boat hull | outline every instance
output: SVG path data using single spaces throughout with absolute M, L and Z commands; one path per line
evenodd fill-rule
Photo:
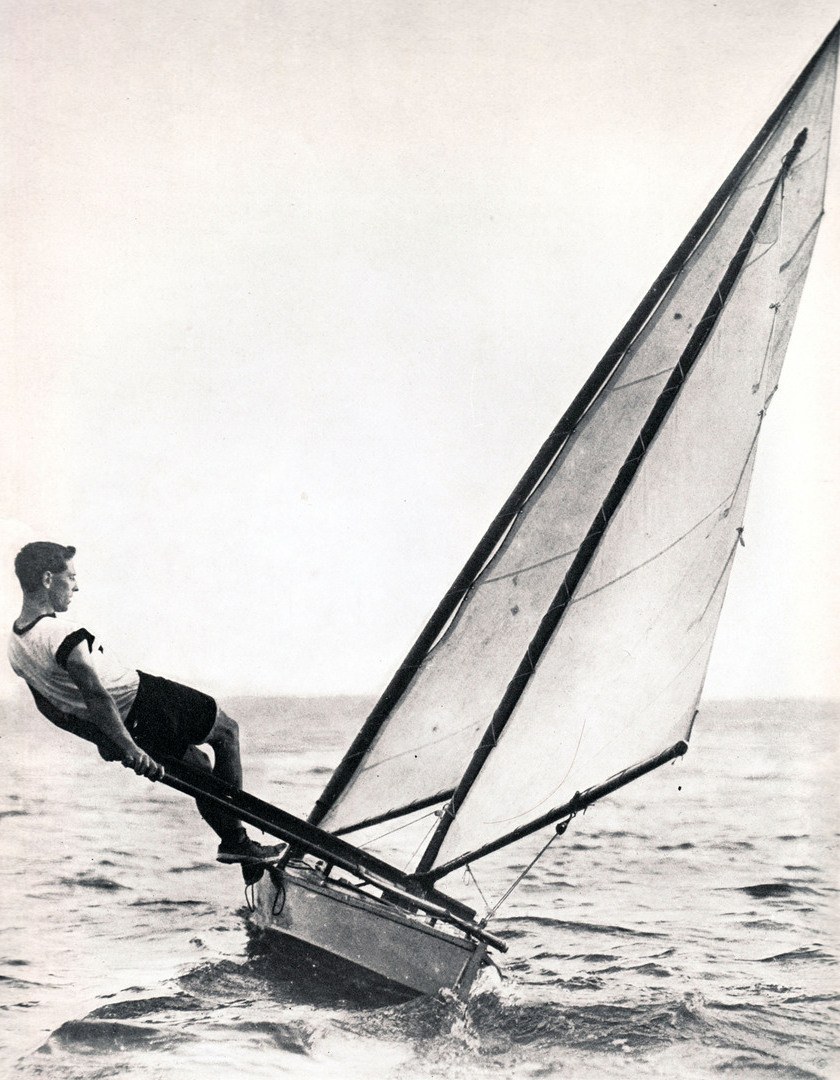
M 368 972 L 421 994 L 435 995 L 444 989 L 466 998 L 476 973 L 485 960 L 486 946 L 387 902 L 371 896 L 347 884 L 326 879 L 314 869 L 303 866 L 286 866 L 282 870 L 274 868 L 264 874 L 256 887 L 253 921 L 257 926 L 339 957 Z

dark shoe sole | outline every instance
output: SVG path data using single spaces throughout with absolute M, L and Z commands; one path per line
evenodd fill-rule
M 278 862 L 284 857 L 285 851 L 277 854 L 263 857 L 255 856 L 228 854 L 224 853 L 217 855 L 216 860 L 221 863 L 226 864 L 259 865 L 270 865 Z

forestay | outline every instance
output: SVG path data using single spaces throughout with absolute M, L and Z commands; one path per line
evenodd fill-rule
M 717 620 L 740 533 L 758 433 L 777 381 L 821 216 L 836 63 L 836 47 L 821 50 L 801 88 L 745 168 L 730 195 L 629 347 L 622 353 L 583 417 L 519 510 L 515 521 L 389 713 L 323 819 L 324 828 L 345 829 L 457 791 L 454 820 L 448 814 L 421 868 L 447 862 L 536 819 L 574 794 L 688 736 L 706 670 Z M 561 594 L 568 572 L 639 436 L 764 203 L 758 235 L 751 237 L 744 264 L 691 369 L 611 516 L 570 598 Z M 501 725 L 487 728 L 559 594 L 564 604 L 559 624 L 530 666 Z M 767 199 L 798 134 L 807 128 L 807 138 L 790 169 Z

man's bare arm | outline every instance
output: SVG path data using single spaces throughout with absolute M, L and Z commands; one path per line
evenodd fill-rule
M 66 670 L 79 689 L 87 707 L 89 721 L 101 731 L 118 749 L 123 765 L 152 780 L 160 779 L 164 774 L 164 769 L 139 747 L 135 743 L 124 724 L 114 701 L 103 685 L 90 659 L 84 650 L 84 643 L 80 643 L 70 654 L 67 661 Z

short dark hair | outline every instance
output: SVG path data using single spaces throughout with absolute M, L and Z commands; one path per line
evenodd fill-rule
M 68 561 L 74 557 L 77 548 L 49 542 L 40 541 L 27 544 L 18 552 L 14 562 L 14 569 L 23 590 L 27 593 L 35 592 L 42 583 L 43 574 L 47 571 L 58 573 L 66 570 Z

